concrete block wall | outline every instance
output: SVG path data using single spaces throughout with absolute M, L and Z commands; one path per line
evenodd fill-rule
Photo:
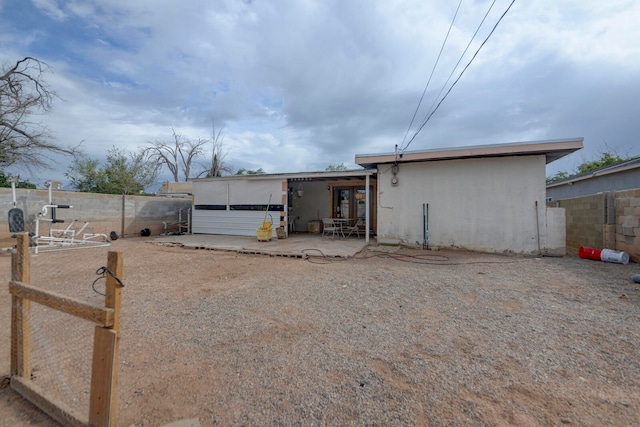
M 60 205 L 72 205 L 71 209 L 57 209 L 56 218 L 63 219 L 64 223 L 56 224 L 56 228 L 66 228 L 75 218 L 79 228 L 86 220 L 90 223 L 84 231 L 109 235 L 112 230 L 123 236 L 139 236 L 142 229 L 149 228 L 153 236 L 164 232 L 163 222 L 170 222 L 169 232 L 176 231 L 179 209 L 189 209 L 192 204 L 192 198 L 172 198 L 148 196 L 129 196 L 115 195 L 73 192 L 69 191 L 52 191 L 52 203 Z M 44 205 L 49 203 L 49 192 L 45 190 L 16 189 L 16 207 L 24 212 L 26 231 L 35 231 L 35 220 Z M 8 212 L 13 206 L 12 190 L 7 188 L 0 188 L 0 244 L 5 247 L 13 243 L 8 223 Z M 48 223 L 41 221 L 40 235 L 48 234 Z M 51 211 L 48 211 L 46 217 L 50 218 Z
M 640 262 L 640 189 L 601 193 L 593 195 L 549 202 L 548 207 L 565 207 L 566 215 L 567 252 L 571 254 L 577 254 L 580 246 L 585 246 L 599 249 L 606 248 L 627 252 L 632 262 Z
M 635 262 L 640 262 L 640 189 L 628 190 L 615 192 L 615 219 L 616 217 L 615 232 L 616 250 L 626 251 L 630 256 L 630 259 Z
M 598 248 L 602 248 L 604 237 L 604 226 L 606 222 L 605 211 L 605 194 L 599 194 L 556 201 L 550 202 L 548 205 L 552 207 L 561 207 L 565 209 L 565 215 L 567 227 L 566 234 L 567 243 L 566 244 L 568 253 L 576 255 L 580 246 L 584 246 Z

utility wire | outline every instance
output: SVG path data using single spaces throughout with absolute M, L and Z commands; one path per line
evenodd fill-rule
M 421 124 L 409 141 L 407 143 L 405 147 L 402 151 L 404 154 L 404 152 L 426 124 L 435 113 L 454 87 L 458 82 L 461 78 L 464 73 L 471 64 L 478 54 L 482 48 L 486 43 L 494 32 L 496 28 L 515 2 L 515 0 L 512 0 L 510 4 L 505 11 L 498 20 L 487 37 L 485 39 L 476 51 L 472 58 L 466 65 L 456 80 L 452 84 L 441 100 L 438 103 L 435 108 L 426 118 Z
M 443 42 L 436 60 L 424 89 L 409 125 L 406 132 L 401 145 L 405 142 L 407 136 L 412 126 L 420 107 L 434 73 L 447 41 L 455 21 L 461 5 L 462 0 L 460 1 L 456 10 L 445 38 Z
M 441 89 L 438 94 L 434 99 L 432 104 L 427 112 L 427 116 L 431 112 L 440 96 L 443 92 L 450 80 L 454 73 L 458 67 L 476 36 L 483 25 L 486 19 L 491 11 L 497 0 L 493 0 L 492 4 L 491 4 L 477 28 L 461 55 Z

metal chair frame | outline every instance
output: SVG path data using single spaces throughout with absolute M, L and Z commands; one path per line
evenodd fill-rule
M 323 227 L 322 238 L 324 239 L 326 234 L 327 236 L 330 232 L 331 234 L 332 239 L 336 239 L 335 238 L 336 233 L 341 233 L 344 238 L 344 233 L 342 232 L 342 228 L 336 224 L 336 222 L 331 218 L 323 218 Z
M 364 221 L 361 219 L 357 219 L 355 224 L 346 228 L 350 231 L 349 232 L 346 237 L 350 237 L 353 233 L 355 231 L 359 239 L 360 236 L 359 233 L 361 227 L 365 225 Z

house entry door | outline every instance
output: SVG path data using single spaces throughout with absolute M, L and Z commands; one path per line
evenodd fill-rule
M 350 188 L 338 188 L 334 190 L 334 201 L 333 218 L 353 218 L 352 211 L 351 197 L 352 189 Z
M 366 216 L 366 196 L 365 185 L 354 185 L 351 183 L 339 183 L 331 185 L 331 214 L 333 218 L 349 218 L 355 220 L 361 219 L 364 223 Z M 370 201 L 370 226 L 372 231 L 375 231 L 375 187 L 371 184 L 369 193 Z

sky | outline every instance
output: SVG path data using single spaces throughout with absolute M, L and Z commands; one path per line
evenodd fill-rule
M 512 0 L 463 0 L 460 5 L 454 0 L 98 0 L 69 1 L 47 0 L 0 0 L 0 64 L 12 64 L 28 55 L 44 61 L 52 68 L 45 81 L 58 95 L 50 112 L 37 117 L 60 145 L 80 145 L 90 158 L 104 159 L 110 147 L 134 150 L 156 141 L 171 142 L 171 127 L 188 139 L 211 138 L 212 130 L 221 131 L 224 162 L 234 170 L 262 168 L 267 173 L 314 171 L 341 164 L 356 170 L 355 154 L 390 153 L 396 149 L 414 151 L 442 148 L 584 137 L 585 148 L 547 166 L 547 177 L 559 171 L 573 171 L 580 163 L 597 158 L 606 151 L 623 156 L 640 155 L 640 25 L 640 0 L 558 0 L 515 1 L 490 37 L 490 33 Z M 53 158 L 50 169 L 31 171 L 30 180 L 38 185 L 48 179 L 68 180 L 63 176 L 72 159 Z M 415 132 L 448 90 L 452 89 L 419 132 Z M 171 176 L 165 171 L 158 179 L 157 187 Z M 203 166 L 210 161 L 210 151 L 202 159 Z

